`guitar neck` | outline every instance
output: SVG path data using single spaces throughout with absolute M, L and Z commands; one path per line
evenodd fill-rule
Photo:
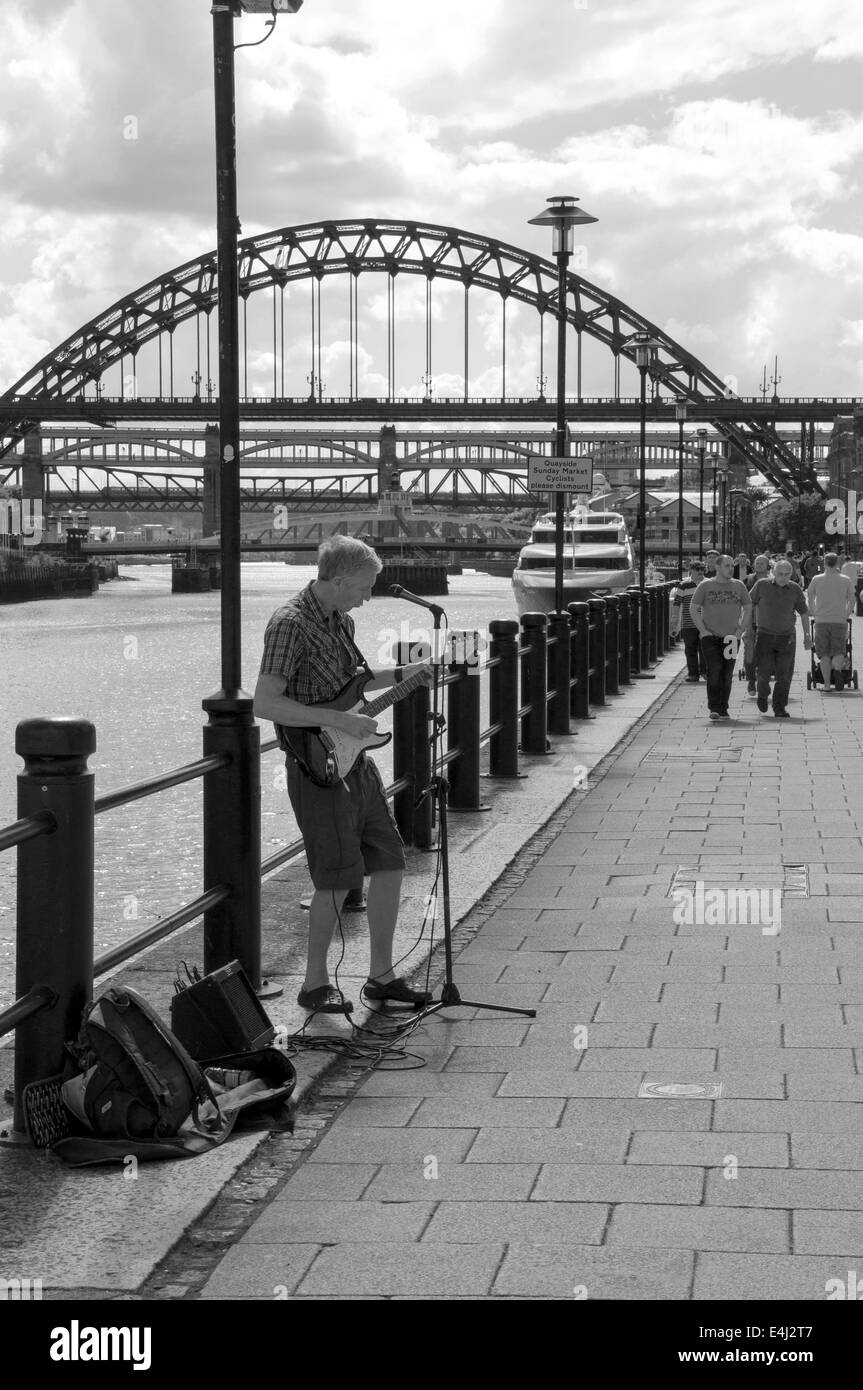
M 401 682 L 366 704 L 362 712 L 368 717 L 375 717 L 393 704 L 407 697 L 425 681 L 422 673 L 418 672 Z

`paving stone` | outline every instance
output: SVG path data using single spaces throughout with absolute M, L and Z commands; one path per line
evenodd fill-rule
M 509 1248 L 494 1285 L 495 1294 L 547 1299 L 630 1300 L 682 1300 L 688 1298 L 693 1275 L 694 1252 L 653 1250 L 649 1260 L 645 1260 L 643 1250 L 561 1244 L 555 1247 L 514 1243 Z
M 426 1161 L 408 1164 L 392 1163 L 383 1164 L 364 1195 L 363 1201 L 390 1203 L 456 1201 L 486 1202 L 501 1201 L 527 1202 L 539 1171 L 539 1163 L 507 1161 L 495 1163 L 455 1163 L 441 1159 L 432 1143 L 426 1153 Z M 438 1159 L 436 1168 L 427 1160 Z
M 828 1211 L 797 1210 L 793 1214 L 793 1246 L 795 1253 L 805 1255 L 823 1255 L 846 1256 L 859 1262 L 858 1268 L 863 1276 L 863 1215 L 843 1210 L 835 1213 Z M 859 1185 L 859 1173 L 853 1175 Z
M 421 1164 L 424 1156 L 432 1152 L 441 1160 L 458 1160 L 464 1157 L 473 1142 L 478 1126 L 457 1130 L 453 1128 L 446 1131 L 414 1129 L 375 1129 L 351 1126 L 348 1122 L 349 1112 L 324 1137 L 306 1161 L 310 1164 L 337 1163 L 377 1164 L 400 1161 Z
M 788 1225 L 785 1212 L 752 1210 L 744 1208 L 716 1208 L 645 1204 L 616 1206 L 613 1210 L 606 1243 L 610 1246 L 653 1247 L 658 1249 L 681 1248 L 700 1251 L 729 1250 L 783 1254 L 789 1247 Z
M 699 1253 L 692 1297 L 696 1300 L 728 1301 L 733 1300 L 758 1301 L 814 1301 L 827 1299 L 826 1285 L 834 1278 L 846 1279 L 846 1271 L 835 1257 L 827 1258 L 757 1254 Z M 777 1342 L 775 1346 L 785 1348 L 788 1344 Z
M 556 1126 L 563 1111 L 564 1101 L 557 1099 L 474 1098 L 446 1097 L 424 1098 L 415 1114 L 415 1123 L 420 1127 L 463 1128 L 469 1124 L 471 1128 L 490 1127 L 534 1127 L 543 1125 Z
M 657 1024 L 652 1041 L 653 1048 L 719 1048 L 735 1042 L 752 1045 L 778 1045 L 782 1042 L 781 1023 L 751 1017 L 745 1020 L 707 1025 L 678 1024 L 661 1022 Z
M 669 1072 L 673 1079 L 685 1079 L 686 1070 L 712 1071 L 715 1064 L 716 1052 L 709 1048 L 624 1048 L 602 1048 L 589 1046 L 585 1051 L 582 1070 L 633 1070 L 638 1068 Z
M 532 1245 L 559 1245 L 564 1242 L 600 1245 L 608 1217 L 608 1206 L 579 1199 L 522 1203 L 508 1202 L 469 1203 L 442 1201 L 422 1237 L 423 1242 L 446 1241 L 455 1243 L 500 1241 L 521 1242 Z
M 465 1294 L 488 1293 L 506 1247 L 502 1244 L 471 1244 L 409 1243 L 375 1244 L 371 1257 L 363 1243 L 345 1243 L 322 1250 L 314 1266 L 302 1281 L 298 1291 L 302 1294 L 327 1294 L 349 1292 L 362 1295 L 374 1294 L 407 1296 L 444 1295 L 451 1299 Z
M 543 1165 L 536 1185 L 531 1194 L 531 1204 L 538 1201 L 566 1203 L 575 1202 L 699 1204 L 702 1198 L 703 1172 L 694 1166 L 584 1165 L 552 1162 Z
M 675 1132 L 665 1133 L 642 1132 L 634 1134 L 626 1160 L 627 1164 L 668 1164 L 675 1165 L 692 1164 L 701 1168 L 722 1169 L 729 1155 L 735 1156 L 741 1166 L 787 1168 L 789 1164 L 789 1149 L 788 1138 L 785 1134 Z
M 757 1206 L 763 1208 L 844 1210 L 850 1212 L 863 1211 L 863 1188 L 859 1172 L 836 1171 L 824 1172 L 800 1168 L 782 1170 L 741 1167 L 736 1179 L 728 1180 L 720 1173 L 709 1174 L 705 1201 L 709 1205 Z
M 321 1250 L 317 1244 L 298 1244 L 271 1246 L 239 1243 L 228 1250 L 198 1295 L 199 1300 L 252 1298 L 260 1300 L 273 1300 L 279 1297 L 283 1289 L 290 1297 Z
M 587 1035 L 583 1046 L 573 1050 L 584 1051 L 594 1048 L 609 1049 L 641 1049 L 649 1047 L 652 1025 L 644 1023 L 612 1023 L 590 1022 L 572 1009 L 568 1025 L 562 1024 L 560 1028 L 561 1035 L 567 1038 L 569 1047 L 573 1048 L 574 1028 L 586 1027 Z M 549 1025 L 542 1010 L 535 1023 L 531 1025 L 523 1045 L 530 1046 L 549 1036 Z
M 720 1047 L 718 1051 L 718 1068 L 724 1070 L 779 1069 L 789 1074 L 794 1073 L 824 1076 L 828 1082 L 835 1076 L 844 1076 L 856 1075 L 853 1050 L 847 1049 L 779 1048 L 765 1045 L 758 1047 Z
M 499 1096 L 549 1096 L 603 1098 L 633 1098 L 637 1096 L 642 1077 L 641 1071 L 624 1072 L 612 1071 L 599 1071 L 589 1072 L 557 1069 L 513 1071 L 503 1081 L 498 1092 Z
M 263 1245 L 272 1244 L 301 1244 L 336 1245 L 348 1241 L 376 1243 L 417 1240 L 429 1221 L 435 1208 L 432 1200 L 409 1202 L 392 1202 L 341 1200 L 307 1202 L 301 1199 L 287 1199 L 269 1204 L 242 1238 L 241 1244 Z M 431 1198 L 430 1185 L 426 1183 L 426 1197 Z
M 353 1126 L 367 1126 L 374 1127 L 391 1126 L 398 1127 L 406 1125 L 421 1103 L 416 1096 L 376 1096 L 359 1094 L 350 1101 L 350 1121 Z
M 466 1158 L 466 1163 L 532 1163 L 553 1162 L 593 1164 L 598 1163 L 622 1162 L 630 1141 L 629 1128 L 594 1127 L 579 1129 L 515 1129 L 508 1133 L 499 1129 L 481 1129 Z
M 856 1134 L 844 1133 L 791 1133 L 790 1138 L 791 1144 L 792 1166 L 797 1168 L 858 1170 L 863 1170 L 863 1145 Z
M 561 1124 L 565 1128 L 572 1126 L 587 1131 L 606 1124 L 618 1128 L 625 1127 L 635 1131 L 646 1130 L 705 1130 L 710 1129 L 712 1102 L 699 1100 L 681 1101 L 661 1099 L 638 1099 L 630 1101 L 574 1099 L 567 1101 Z
M 309 1201 L 358 1200 L 378 1169 L 378 1164 L 334 1163 L 306 1163 L 290 1177 L 281 1190 L 276 1193 L 274 1200 Z
M 400 1068 L 391 1070 L 376 1070 L 363 1084 L 360 1092 L 361 1096 L 435 1096 L 439 1095 L 456 1096 L 493 1096 L 499 1091 L 501 1084 L 506 1078 L 505 1071 L 469 1075 L 456 1072 L 430 1072 L 423 1068 L 405 1069 Z
M 851 1133 L 863 1135 L 863 1109 L 859 1105 L 828 1102 L 717 1100 L 713 1128 L 718 1131 L 727 1130 L 752 1130 L 764 1132 L 777 1131 L 793 1133 Z

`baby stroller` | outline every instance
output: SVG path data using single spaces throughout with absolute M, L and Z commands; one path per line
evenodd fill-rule
M 847 631 L 845 655 L 843 669 L 831 671 L 831 685 L 838 690 L 852 686 L 856 691 L 858 687 L 858 674 L 853 664 L 852 633 L 852 621 L 850 617 L 847 621 Z M 810 620 L 810 635 L 812 639 L 812 646 L 810 650 L 811 666 L 806 678 L 807 690 L 812 690 L 813 686 L 824 683 L 824 677 L 814 648 L 814 620 Z

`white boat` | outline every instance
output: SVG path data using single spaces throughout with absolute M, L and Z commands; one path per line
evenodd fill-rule
M 590 511 L 581 506 L 571 510 L 564 517 L 564 605 L 621 591 L 637 582 L 632 549 L 624 518 L 620 513 L 609 511 Z M 530 540 L 520 551 L 512 580 L 519 616 L 531 612 L 553 612 L 555 604 L 555 514 L 547 513 L 534 524 Z

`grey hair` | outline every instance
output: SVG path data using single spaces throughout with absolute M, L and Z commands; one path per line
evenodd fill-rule
M 835 567 L 838 561 L 838 557 L 836 553 L 833 552 L 829 552 L 824 555 L 824 563 L 825 567 Z
M 337 534 L 329 537 L 322 541 L 318 549 L 318 579 L 323 581 L 351 576 L 365 569 L 374 569 L 377 574 L 382 570 L 383 566 L 375 551 L 364 542 L 354 537 Z
M 793 573 L 793 566 L 787 559 L 778 559 L 774 565 L 774 575 L 780 568 L 784 572 Z

